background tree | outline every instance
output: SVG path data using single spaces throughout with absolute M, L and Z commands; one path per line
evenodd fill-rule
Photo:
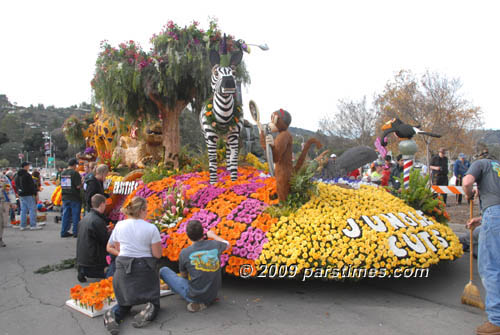
M 165 149 L 165 163 L 171 162 L 174 167 L 178 167 L 178 156 L 180 149 L 180 137 L 179 118 L 182 111 L 190 104 L 193 112 L 199 113 L 205 101 L 211 94 L 210 78 L 211 70 L 208 54 L 211 48 L 218 50 L 223 35 L 215 22 L 211 20 L 209 28 L 206 32 L 198 28 L 198 23 L 194 22 L 189 26 L 182 28 L 170 21 L 162 31 L 150 39 L 153 45 L 151 52 L 146 53 L 133 41 L 121 44 L 115 49 L 106 42 L 101 45 L 102 51 L 97 58 L 95 74 L 92 84 L 97 102 L 102 102 L 107 110 L 130 119 L 160 118 L 162 122 L 163 142 Z M 245 43 L 228 34 L 227 41 L 228 52 L 247 49 Z M 236 78 L 244 83 L 250 81 L 243 62 L 239 64 L 235 72 Z
M 2 132 L 0 132 L 0 144 L 1 146 L 4 142 L 5 143 L 9 142 L 9 139 L 6 133 Z
M 325 133 L 332 136 L 336 136 L 346 138 L 352 140 L 355 145 L 365 145 L 372 146 L 375 132 L 375 126 L 377 118 L 376 112 L 372 109 L 367 109 L 365 96 L 363 99 L 358 101 L 339 100 L 338 107 L 338 112 L 331 116 L 327 116 L 320 120 L 320 129 Z
M 383 92 L 377 96 L 375 103 L 378 115 L 377 130 L 381 136 L 380 126 L 394 117 L 400 118 L 403 122 L 413 125 L 419 125 L 422 130 L 441 134 L 443 138 L 434 138 L 426 136 L 415 136 L 414 139 L 421 148 L 425 148 L 427 164 L 429 164 L 431 150 L 436 152 L 438 147 L 446 147 L 449 151 L 449 156 L 454 159 L 458 152 L 473 154 L 475 146 L 475 137 L 473 131 L 481 126 L 481 111 L 479 107 L 475 107 L 460 94 L 461 84 L 458 79 L 449 79 L 436 73 L 425 72 L 419 80 L 409 71 L 401 70 L 393 79 L 387 83 Z M 389 139 L 389 148 L 397 153 L 397 141 Z

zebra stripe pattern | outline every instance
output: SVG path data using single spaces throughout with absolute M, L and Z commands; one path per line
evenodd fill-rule
M 205 108 L 201 111 L 199 119 L 202 131 L 204 135 L 208 151 L 209 163 L 210 183 L 213 184 L 217 182 L 217 143 L 220 137 L 224 137 L 226 146 L 226 157 L 227 169 L 230 173 L 232 182 L 237 179 L 239 140 L 239 134 L 242 127 L 241 121 L 232 127 L 228 127 L 227 131 L 223 133 L 218 133 L 216 129 L 210 123 L 205 115 L 206 111 Z M 222 127 L 228 124 L 233 119 L 234 115 L 235 102 L 233 94 L 235 92 L 234 79 L 231 67 L 218 67 L 212 72 L 211 85 L 214 94 L 212 112 L 215 117 L 217 124 Z M 229 82 L 229 88 L 224 87 L 223 83 Z

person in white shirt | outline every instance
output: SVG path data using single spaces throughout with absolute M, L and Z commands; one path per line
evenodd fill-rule
M 144 220 L 147 216 L 147 201 L 141 197 L 134 197 L 126 207 L 122 210 L 128 219 L 118 222 L 110 237 L 107 247 L 108 252 L 117 253 L 115 274 L 113 278 L 113 287 L 118 304 L 104 314 L 104 325 L 109 332 L 114 335 L 119 334 L 119 324 L 129 312 L 133 305 L 147 304 L 143 310 L 136 315 L 132 324 L 136 328 L 140 328 L 147 324 L 155 318 L 160 308 L 160 286 L 158 273 L 156 269 L 157 261 L 162 255 L 161 239 L 158 229 L 152 224 Z

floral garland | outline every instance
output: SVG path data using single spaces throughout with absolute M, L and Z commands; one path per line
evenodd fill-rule
M 213 98 L 211 98 L 206 101 L 205 106 L 205 114 L 206 120 L 205 124 L 209 124 L 215 129 L 217 133 L 222 134 L 226 133 L 237 125 L 242 117 L 242 112 L 241 105 L 234 105 L 233 110 L 232 118 L 225 125 L 221 125 L 217 122 L 216 117 L 213 112 Z

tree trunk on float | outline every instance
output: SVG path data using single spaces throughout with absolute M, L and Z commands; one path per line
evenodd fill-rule
M 166 107 L 160 100 L 151 94 L 149 96 L 151 99 L 157 106 L 162 119 L 162 140 L 165 152 L 164 159 L 164 164 L 172 164 L 172 168 L 179 168 L 180 137 L 180 130 L 179 119 L 182 112 L 187 105 L 184 101 L 179 101 L 171 108 Z

